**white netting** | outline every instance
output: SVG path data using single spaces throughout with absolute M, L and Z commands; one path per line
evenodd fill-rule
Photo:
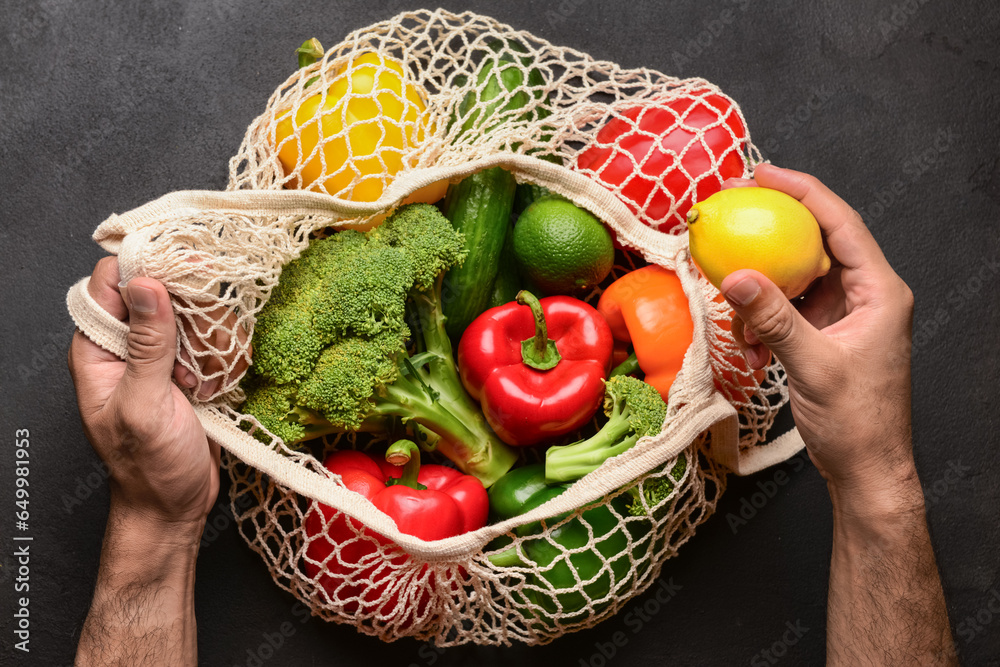
M 785 459 L 796 447 L 767 445 L 764 438 L 787 394 L 783 371 L 776 364 L 759 373 L 748 372 L 728 330 L 729 307 L 691 264 L 681 222 L 688 206 L 718 189 L 726 177 L 748 175 L 759 159 L 737 104 L 704 79 L 676 79 L 648 69 L 626 70 L 470 13 L 458 15 L 441 10 L 406 13 L 356 32 L 278 87 L 231 161 L 228 193 L 174 193 L 102 224 L 94 238 L 118 255 L 123 280 L 143 274 L 162 280 L 174 297 L 182 361 L 213 394 L 195 407 L 207 430 L 226 450 L 234 512 L 246 541 L 262 556 L 276 582 L 308 605 L 315 614 L 390 640 L 406 634 L 446 644 L 540 643 L 607 618 L 656 578 L 662 565 L 711 513 L 724 486 L 723 466 L 743 472 Z M 286 264 L 300 255 L 315 232 L 373 226 L 402 201 L 432 201 L 463 176 L 496 164 L 511 170 L 519 181 L 543 185 L 593 212 L 613 230 L 621 244 L 646 261 L 676 271 L 689 301 L 695 336 L 671 390 L 665 431 L 610 461 L 550 501 L 521 516 L 446 540 L 426 543 L 404 533 L 364 498 L 350 492 L 307 450 L 295 452 L 238 409 L 244 397 L 238 383 L 251 359 L 252 328 Z M 94 313 L 83 282 L 70 291 L 69 306 L 79 326 L 95 340 L 121 354 L 120 328 Z M 673 489 L 657 506 L 623 510 L 636 488 L 671 475 Z M 514 546 L 522 562 L 498 566 L 486 558 Z

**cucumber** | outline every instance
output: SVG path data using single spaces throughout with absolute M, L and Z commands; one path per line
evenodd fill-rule
M 442 292 L 442 307 L 446 318 L 446 331 L 453 341 L 457 341 L 468 325 L 487 308 L 500 262 L 501 252 L 510 227 L 509 221 L 513 205 L 516 183 L 513 176 L 501 168 L 492 168 L 472 175 L 449 188 L 444 201 L 443 212 L 455 228 L 465 235 L 467 256 L 462 265 L 451 269 L 445 274 Z
M 538 68 L 529 68 L 526 78 L 524 70 L 531 67 L 531 58 L 519 55 L 527 52 L 524 46 L 513 40 L 494 40 L 488 45 L 493 54 L 488 53 L 481 62 L 476 75 L 476 89 L 468 92 L 460 104 L 457 117 L 463 120 L 459 136 L 487 133 L 496 127 L 512 120 L 530 121 L 547 117 L 552 113 L 547 107 L 547 96 L 540 90 L 547 82 Z M 530 111 L 517 115 L 517 111 L 529 105 L 533 100 L 541 100 Z M 526 86 L 534 90 L 530 93 L 526 91 Z M 481 127 L 489 122 L 488 127 Z
M 513 227 L 508 230 L 501 254 L 497 273 L 490 296 L 488 307 L 491 308 L 506 304 L 514 301 L 522 286 L 516 261 L 513 251 Z
M 513 211 L 515 216 L 519 216 L 527 207 L 537 199 L 554 194 L 549 189 L 542 186 L 531 183 L 521 183 L 516 187 Z

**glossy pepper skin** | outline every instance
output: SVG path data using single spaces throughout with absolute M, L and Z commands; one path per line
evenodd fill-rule
M 728 97 L 712 89 L 703 88 L 688 91 L 671 99 L 654 100 L 655 104 L 642 105 L 622 111 L 599 130 L 593 143 L 578 155 L 576 166 L 616 194 L 643 223 L 663 232 L 685 227 L 685 215 L 695 201 L 702 201 L 719 190 L 726 179 L 743 175 L 746 167 L 747 129 L 735 103 Z
M 530 306 L 514 302 L 488 310 L 473 321 L 464 333 L 458 347 L 458 365 L 463 384 L 472 396 L 481 402 L 485 418 L 502 441 L 515 446 L 530 446 L 554 439 L 576 430 L 589 421 L 603 402 L 604 380 L 609 372 L 613 341 L 608 325 L 595 309 L 582 301 L 564 296 L 553 296 L 538 300 L 529 295 L 539 307 L 540 315 Z M 546 339 L 547 348 L 542 355 L 555 363 L 548 369 L 533 368 L 526 359 L 540 339 Z
M 324 93 L 319 91 L 297 102 L 294 108 L 278 116 L 271 136 L 284 174 L 291 177 L 284 187 L 315 190 L 355 201 L 373 202 L 381 196 L 385 186 L 404 166 L 403 154 L 426 140 L 430 132 L 426 117 L 426 92 L 410 81 L 401 61 L 373 52 L 366 52 L 355 56 L 352 61 L 336 72 Z M 434 202 L 444 196 L 448 183 L 442 180 L 416 192 L 403 202 Z M 306 83 L 307 90 L 320 86 Z
M 670 387 L 681 368 L 685 354 L 693 339 L 693 326 L 688 303 L 679 279 L 673 272 L 654 264 L 629 272 L 609 286 L 603 293 L 597 308 L 608 324 L 615 341 L 632 343 L 640 367 L 645 374 L 645 381 L 657 389 L 666 402 Z
M 515 546 L 490 556 L 489 560 L 498 566 L 538 567 L 542 572 L 527 575 L 523 591 L 527 601 L 540 607 L 548 614 L 560 613 L 570 615 L 577 611 L 586 614 L 587 597 L 592 601 L 599 600 L 641 572 L 633 572 L 628 539 L 631 534 L 633 558 L 641 558 L 640 550 L 648 549 L 650 540 L 641 540 L 651 524 L 644 522 L 622 523 L 607 506 L 599 506 L 584 512 L 581 516 L 550 531 L 548 538 L 528 539 L 520 544 L 520 554 Z M 546 484 L 544 464 L 533 464 L 512 470 L 494 484 L 489 492 L 492 523 L 521 515 L 570 489 L 571 483 Z M 566 517 L 558 517 L 522 526 L 513 531 L 519 538 L 540 535 L 546 527 L 554 525 Z M 623 517 L 628 516 L 627 501 L 622 495 L 611 500 L 611 506 Z M 594 549 L 582 550 L 567 557 L 565 550 L 579 549 L 590 543 L 590 529 L 595 537 Z M 503 536 L 486 548 L 497 551 L 510 542 L 510 537 Z M 572 622 L 572 618 L 563 618 L 563 622 Z M 606 570 L 602 561 L 609 562 Z
M 394 520 L 400 531 L 428 541 L 442 539 L 484 527 L 488 516 L 488 497 L 483 486 L 476 478 L 451 468 L 433 464 L 420 466 L 418 449 L 413 444 L 410 463 L 400 467 L 358 451 L 336 451 L 326 458 L 324 465 L 331 472 L 340 475 L 347 488 L 363 495 Z M 391 582 L 396 569 L 404 564 L 408 557 L 403 554 L 388 559 L 392 567 L 385 567 L 381 559 L 363 565 L 380 547 L 390 544 L 389 540 L 366 529 L 362 536 L 357 536 L 362 524 L 323 504 L 315 502 L 305 516 L 305 532 L 308 543 L 304 567 L 308 577 L 317 577 L 325 560 L 327 571 L 319 580 L 331 601 L 344 604 L 349 613 L 378 613 L 385 617 L 395 617 L 416 612 L 428 603 L 425 598 L 415 608 L 400 607 L 398 597 L 394 592 L 385 602 L 378 602 Z M 386 485 L 409 476 L 426 489 L 412 488 L 400 483 Z M 371 587 L 353 582 L 371 579 L 377 584 Z M 333 555 L 339 546 L 340 556 Z

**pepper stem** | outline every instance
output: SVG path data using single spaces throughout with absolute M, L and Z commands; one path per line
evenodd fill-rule
M 538 298 L 526 290 L 521 290 L 516 297 L 517 303 L 529 306 L 535 321 L 535 335 L 531 338 L 522 341 L 522 360 L 527 366 L 540 370 L 548 370 L 555 367 L 561 359 L 554 340 L 547 338 L 547 327 L 542 307 Z
M 613 377 L 621 375 L 631 375 L 640 371 L 641 369 L 638 363 L 635 351 L 628 358 L 612 370 L 609 377 Z
M 426 490 L 426 486 L 418 482 L 418 476 L 420 468 L 420 449 L 412 440 L 402 439 L 390 445 L 385 454 L 386 461 L 395 466 L 402 467 L 402 473 L 400 478 L 391 478 L 386 482 L 386 486 L 401 485 L 418 490 Z
M 298 65 L 300 69 L 312 64 L 322 58 L 324 54 L 323 47 L 317 38 L 311 38 L 303 43 L 296 51 L 298 58 Z

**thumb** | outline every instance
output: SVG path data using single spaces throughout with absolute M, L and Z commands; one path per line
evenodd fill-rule
M 129 312 L 126 369 L 123 381 L 142 395 L 169 388 L 174 365 L 176 342 L 176 326 L 168 292 L 162 284 L 152 278 L 137 278 L 130 281 L 122 293 Z
M 739 270 L 726 277 L 720 286 L 722 293 L 744 324 L 779 360 L 791 376 L 800 376 L 813 366 L 817 355 L 827 342 L 824 336 L 801 315 L 776 285 L 761 273 L 751 270 Z

